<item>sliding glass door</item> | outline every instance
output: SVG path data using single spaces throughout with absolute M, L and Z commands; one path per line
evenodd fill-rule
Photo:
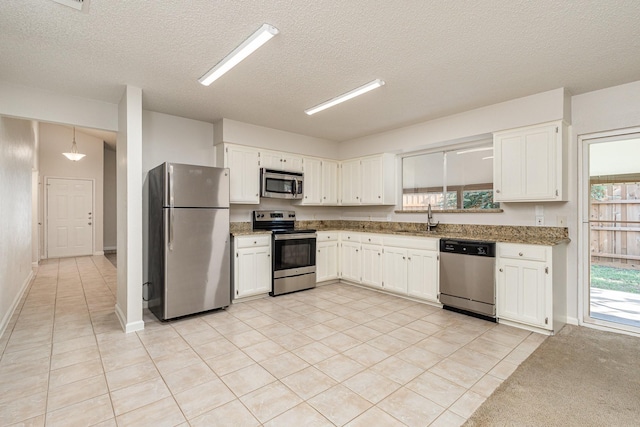
M 636 332 L 640 332 L 640 133 L 605 136 L 582 140 L 583 160 L 582 216 L 583 226 L 583 269 L 585 303 L 583 309 L 585 322 Z

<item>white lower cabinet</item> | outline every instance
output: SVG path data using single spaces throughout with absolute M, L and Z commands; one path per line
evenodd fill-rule
M 340 260 L 341 270 L 340 275 L 341 279 L 348 280 L 353 282 L 360 283 L 362 275 L 362 265 L 360 236 L 354 233 L 349 233 L 341 235 L 340 250 Z
M 552 333 L 557 332 L 566 322 L 566 245 L 546 246 L 502 243 L 497 243 L 496 273 L 496 310 L 499 321 L 506 323 L 513 322 L 517 324 L 548 331 Z
M 391 235 L 356 232 L 340 232 L 340 271 L 339 275 L 342 280 L 356 283 L 383 290 L 432 302 L 438 302 L 439 276 L 438 239 L 419 237 L 398 237 Z
M 408 295 L 414 297 L 436 302 L 438 301 L 439 281 L 439 251 L 418 249 L 408 249 L 408 267 L 407 271 Z
M 378 288 L 382 288 L 383 278 L 382 251 L 382 246 L 378 244 L 363 243 L 361 247 L 362 267 L 362 276 L 361 283 L 370 286 Z
M 439 264 L 438 239 L 417 237 L 397 237 L 391 236 L 384 239 L 384 278 L 383 289 L 390 291 L 433 302 L 438 302 L 439 280 Z
M 316 282 L 318 283 L 338 279 L 339 269 L 339 241 L 337 232 L 317 232 L 316 253 Z
M 238 236 L 234 237 L 234 244 L 233 295 L 234 299 L 261 294 L 268 293 L 271 289 L 272 274 L 271 251 L 271 235 L 265 235 L 263 236 Z
M 385 290 L 403 294 L 407 294 L 408 287 L 407 286 L 407 270 L 408 266 L 407 261 L 407 250 L 403 248 L 391 247 L 385 247 L 383 259 L 384 259 L 384 276 L 383 287 Z

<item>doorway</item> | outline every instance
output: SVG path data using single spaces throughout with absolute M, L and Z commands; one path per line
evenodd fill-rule
M 79 179 L 48 178 L 46 180 L 46 204 L 45 208 L 46 222 L 46 245 L 48 258 L 56 258 L 89 255 L 93 255 L 93 208 L 94 204 L 93 195 L 93 180 Z
M 640 161 L 640 133 L 623 133 L 581 138 L 583 155 L 582 204 L 584 279 L 584 322 L 640 333 Z

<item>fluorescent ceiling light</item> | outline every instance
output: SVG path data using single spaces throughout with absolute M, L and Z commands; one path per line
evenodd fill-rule
M 480 147 L 482 148 L 477 148 L 459 151 L 455 153 L 459 155 L 461 154 L 464 154 L 468 153 L 484 151 L 493 150 L 493 147 Z
M 208 86 L 247 57 L 273 37 L 280 32 L 277 28 L 268 24 L 263 24 L 260 28 L 229 54 L 204 75 L 197 80 L 202 84 Z
M 306 115 L 311 115 L 331 107 L 348 100 L 363 94 L 379 87 L 383 86 L 386 83 L 380 79 L 375 80 L 341 95 L 306 110 L 305 111 Z

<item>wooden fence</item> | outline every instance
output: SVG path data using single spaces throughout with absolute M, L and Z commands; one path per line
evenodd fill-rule
M 593 190 L 590 208 L 590 247 L 593 264 L 619 266 L 617 267 L 640 269 L 640 183 L 624 183 L 622 184 L 597 184 L 596 195 L 599 199 L 595 199 Z

